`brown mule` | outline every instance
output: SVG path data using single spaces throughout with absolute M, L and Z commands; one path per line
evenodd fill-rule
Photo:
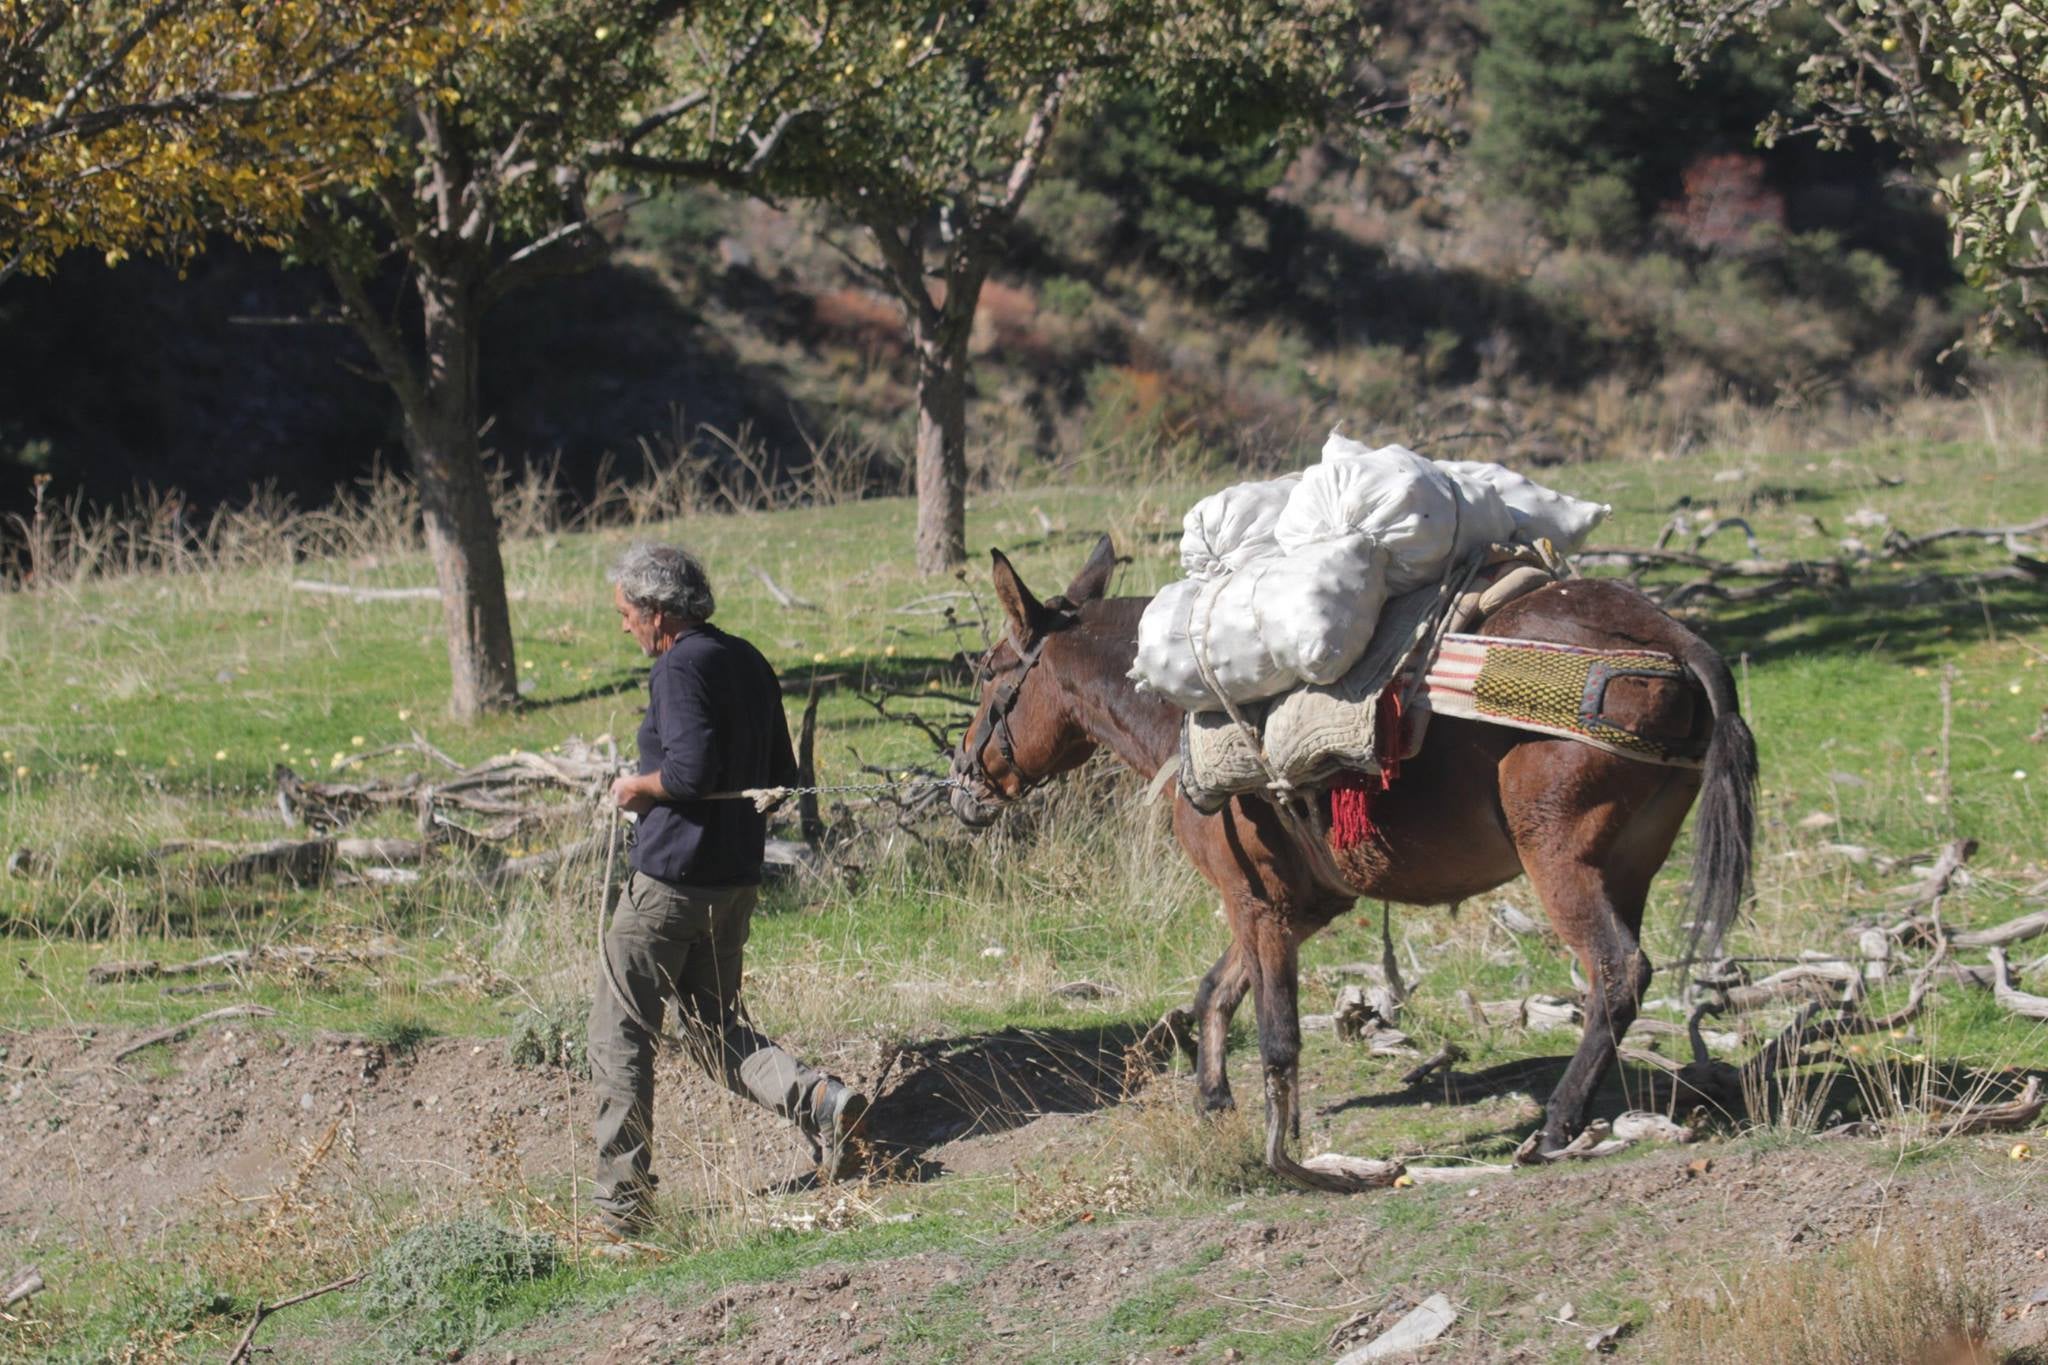
M 1177 796 L 1173 830 L 1190 858 L 1221 896 L 1233 939 L 1195 994 L 1197 1086 L 1206 1110 L 1233 1106 L 1223 1054 L 1229 1018 L 1248 991 L 1254 994 L 1266 1091 L 1266 1161 L 1274 1171 L 1308 1186 L 1350 1192 L 1359 1182 L 1298 1164 L 1287 1153 L 1287 1136 L 1298 1133 L 1298 946 L 1363 896 L 1414 904 L 1454 904 L 1526 874 L 1591 985 L 1582 1041 L 1547 1104 L 1540 1145 L 1548 1152 L 1569 1143 L 1636 1013 L 1652 971 L 1637 942 L 1648 889 L 1697 795 L 1702 795 L 1692 882 L 1693 933 L 1711 955 L 1747 894 L 1757 756 L 1726 665 L 1712 649 L 1632 588 L 1615 581 L 1577 579 L 1544 588 L 1510 603 L 1483 624 L 1480 633 L 1592 647 L 1660 650 L 1682 660 L 1698 685 L 1651 683 L 1621 702 L 1631 713 L 1616 718 L 1640 733 L 1693 734 L 1708 741 L 1704 771 L 1635 761 L 1577 742 L 1448 716 L 1433 718 L 1425 747 L 1373 801 L 1371 838 L 1329 859 L 1299 845 L 1270 803 L 1246 796 L 1207 816 Z M 1103 598 L 1116 559 L 1106 535 L 1062 596 L 1040 603 L 997 550 L 993 583 L 1009 627 L 982 662 L 978 711 L 953 760 L 953 811 L 971 827 L 990 823 L 999 805 L 1084 762 L 1101 745 L 1146 778 L 1177 759 L 1181 710 L 1162 698 L 1139 693 L 1129 678 L 1145 598 Z

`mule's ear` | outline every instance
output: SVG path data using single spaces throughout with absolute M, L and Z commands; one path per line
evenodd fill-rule
M 992 549 L 992 575 L 995 594 L 1008 620 L 1012 639 L 1021 644 L 1034 638 L 1044 624 L 1045 610 L 1021 579 L 1008 559 L 999 549 Z
M 1087 561 L 1068 587 L 1064 595 L 1071 602 L 1077 605 L 1100 598 L 1105 591 L 1116 565 L 1116 555 L 1111 537 L 1105 533 L 1098 539 Z

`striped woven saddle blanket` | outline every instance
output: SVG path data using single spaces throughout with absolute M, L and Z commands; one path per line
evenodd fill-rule
M 1488 722 L 1575 740 L 1632 759 L 1676 766 L 1701 767 L 1705 747 L 1691 722 L 1675 733 L 1654 730 L 1633 720 L 1646 707 L 1629 704 L 1647 691 L 1689 685 L 1690 674 L 1679 659 L 1657 651 L 1581 647 L 1540 641 L 1452 633 L 1445 638 L 1412 698 L 1415 710 Z

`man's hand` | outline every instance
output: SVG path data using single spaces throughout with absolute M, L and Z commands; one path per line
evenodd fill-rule
M 614 781 L 611 787 L 611 798 L 616 807 L 623 811 L 636 815 L 644 815 L 656 805 L 656 796 L 647 789 L 651 781 L 657 785 L 659 781 L 658 774 L 637 776 L 621 776 Z

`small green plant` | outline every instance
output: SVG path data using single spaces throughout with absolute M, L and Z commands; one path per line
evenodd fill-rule
M 366 1038 L 379 1046 L 393 1059 L 410 1059 L 424 1042 L 435 1034 L 435 1030 L 416 1014 L 404 1009 L 394 1009 L 378 1015 L 365 1031 Z
M 579 1076 L 588 1076 L 590 1069 L 583 1006 L 563 1002 L 529 1008 L 517 1018 L 509 1042 L 509 1057 L 516 1065 L 536 1067 L 559 1067 Z
M 552 1274 L 561 1262 L 556 1242 L 550 1237 L 514 1231 L 475 1216 L 461 1216 L 416 1227 L 395 1240 L 379 1255 L 363 1283 L 361 1300 L 366 1317 L 383 1325 L 388 1336 L 408 1353 L 442 1354 L 463 1349 L 483 1325 L 489 1312 L 522 1286 Z

